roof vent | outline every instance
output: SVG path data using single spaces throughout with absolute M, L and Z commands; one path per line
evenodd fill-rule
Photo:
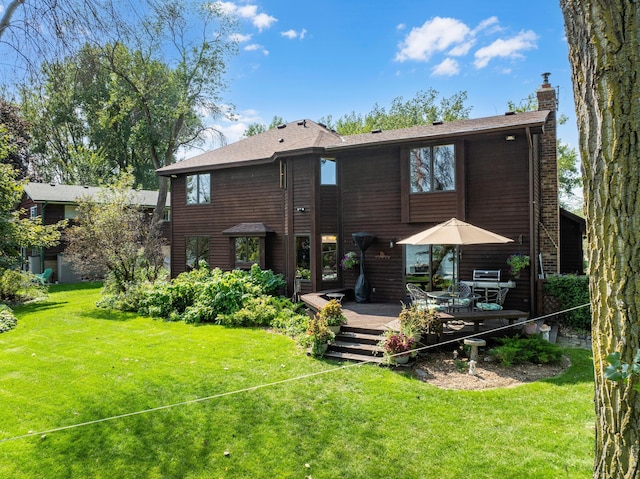
M 285 124 L 281 124 L 277 126 L 277 129 L 282 129 L 286 128 L 287 125 Z
M 444 123 L 443 121 L 440 120 L 432 122 L 432 125 L 440 125 Z
M 327 127 L 327 125 L 323 123 L 318 122 L 318 125 L 326 129 Z
M 375 129 L 370 132 L 373 134 L 381 133 L 382 131 L 382 129 Z
M 300 121 L 296 124 L 300 126 L 306 127 L 306 120 L 301 120 L 303 121 Z
M 284 139 L 283 138 L 279 138 L 278 141 L 279 143 L 283 143 L 284 141 Z
M 514 115 L 517 113 L 513 111 L 507 111 L 509 112 L 505 112 L 505 116 L 509 116 Z
M 52 181 L 49 185 L 52 187 L 54 187 L 57 185 L 53 182 Z

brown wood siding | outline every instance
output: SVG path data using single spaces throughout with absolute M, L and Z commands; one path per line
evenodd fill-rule
M 516 253 L 529 254 L 529 244 L 532 239 L 529 233 L 529 160 L 527 138 L 523 135 L 518 135 L 516 141 L 507 141 L 502 137 L 486 140 L 469 140 L 466 145 L 467 158 L 466 162 L 467 214 L 466 221 L 514 240 L 514 242 L 504 245 L 471 245 L 461 247 L 460 279 L 471 279 L 473 269 L 500 269 L 505 280 L 510 279 L 506 262 L 509 255 Z M 529 311 L 529 279 L 526 273 L 516 280 L 516 287 L 509 292 L 505 305 L 508 308 Z
M 185 270 L 185 237 L 190 236 L 209 236 L 210 266 L 231 269 L 235 266 L 231 246 L 233 239 L 222 234 L 223 231 L 240 223 L 261 222 L 273 229 L 276 233 L 267 237 L 267 266 L 278 272 L 284 272 L 283 219 L 284 191 L 279 187 L 279 167 L 277 163 L 243 168 L 234 168 L 211 171 L 211 204 L 186 205 L 185 175 L 171 180 L 172 200 L 172 226 L 173 230 L 172 257 L 172 276 L 177 275 Z

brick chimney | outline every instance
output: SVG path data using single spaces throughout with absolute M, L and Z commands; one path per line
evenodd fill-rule
M 549 82 L 549 73 L 544 73 L 541 88 L 537 91 L 538 109 L 551 111 L 544 126 L 544 133 L 540 138 L 540 191 L 538 199 L 539 211 L 539 223 L 536 227 L 538 234 L 538 242 L 542 258 L 543 269 L 546 274 L 559 273 L 559 247 L 560 243 L 559 230 L 559 204 L 558 197 L 559 193 L 557 161 L 557 146 L 556 117 L 557 103 L 556 92 Z

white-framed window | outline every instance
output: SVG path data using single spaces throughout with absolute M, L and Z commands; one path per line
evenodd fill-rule
M 411 193 L 420 193 L 446 191 L 455 191 L 455 149 L 453 144 L 415 148 L 410 150 L 410 189 Z
M 37 218 L 38 214 L 38 210 L 37 206 L 31 206 L 29 211 L 30 213 L 30 218 L 32 219 Z
M 336 160 L 333 158 L 320 158 L 321 166 L 321 185 L 337 185 L 336 172 Z
M 211 175 L 208 173 L 204 174 L 187 175 L 186 179 L 186 200 L 187 204 L 206 204 L 210 203 L 211 197 Z
M 67 219 L 75 219 L 77 216 L 77 206 L 75 205 L 65 205 L 64 208 L 64 218 Z

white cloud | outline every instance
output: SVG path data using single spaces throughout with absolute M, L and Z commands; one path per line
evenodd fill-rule
M 258 51 L 262 52 L 265 56 L 269 55 L 269 51 L 265 49 L 262 45 L 258 44 L 250 44 L 244 47 L 245 52 L 246 51 Z
M 448 51 L 448 54 L 454 56 L 463 56 L 469 53 L 470 49 L 475 45 L 475 40 L 472 39 L 470 40 L 455 46 Z
M 252 34 L 245 34 L 235 33 L 229 36 L 231 40 L 239 43 L 243 43 L 248 41 L 252 39 Z
M 270 28 L 273 23 L 277 22 L 276 18 L 265 13 L 258 13 L 258 6 L 250 4 L 240 6 L 233 2 L 218 1 L 214 4 L 223 12 L 229 15 L 235 15 L 248 20 L 261 32 L 264 28 Z
M 452 76 L 457 75 L 460 71 L 459 63 L 455 59 L 447 58 L 438 65 L 433 68 L 432 73 L 433 76 Z
M 407 26 L 403 23 L 401 23 L 396 26 L 397 31 L 398 30 L 401 31 L 405 29 L 406 27 Z
M 473 31 L 474 35 L 475 34 L 483 30 L 486 30 L 493 26 L 492 31 L 500 31 L 499 22 L 498 18 L 496 16 L 492 16 L 480 22 L 480 23 Z
M 509 58 L 523 58 L 522 51 L 538 48 L 536 42 L 538 36 L 530 30 L 521 32 L 514 37 L 506 39 L 501 38 L 496 40 L 488 46 L 481 48 L 475 52 L 475 59 L 474 64 L 478 69 L 486 67 L 491 60 L 498 57 Z
M 433 19 L 427 21 L 420 27 L 413 28 L 405 38 L 403 42 L 399 45 L 400 49 L 396 56 L 396 60 L 402 62 L 407 60 L 428 61 L 433 54 L 439 52 L 444 51 L 451 47 L 459 44 L 465 41 L 470 32 L 469 27 L 461 21 L 451 18 L 434 17 Z
M 305 35 L 306 35 L 307 31 L 306 29 L 303 29 L 299 32 L 293 29 L 292 29 L 282 32 L 281 31 L 281 36 L 291 39 L 299 38 L 300 40 L 304 39 Z

